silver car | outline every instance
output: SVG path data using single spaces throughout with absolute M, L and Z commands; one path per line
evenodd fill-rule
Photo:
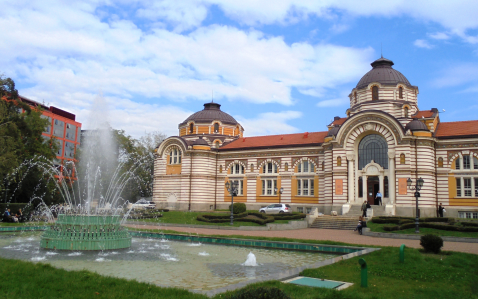
M 290 205 L 286 204 L 272 204 L 268 206 L 260 209 L 259 211 L 260 213 L 273 214 L 288 213 L 292 213 L 292 209 L 291 209 Z

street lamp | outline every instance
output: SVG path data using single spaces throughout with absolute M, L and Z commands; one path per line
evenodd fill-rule
M 408 177 L 407 184 L 408 188 L 413 191 L 414 189 L 415 191 L 414 195 L 416 199 L 416 217 L 415 221 L 416 229 L 415 233 L 419 233 L 419 224 L 418 205 L 418 197 L 420 197 L 420 193 L 418 192 L 422 189 L 424 182 L 424 181 L 420 176 L 420 178 L 416 180 L 415 186 L 412 186 L 412 180 L 409 178 Z
M 281 203 L 281 194 L 282 194 L 284 189 L 282 188 L 280 188 L 279 191 L 279 203 Z M 276 194 L 278 190 L 276 186 L 274 189 L 274 190 Z
M 230 221 L 230 225 L 233 225 L 233 203 L 234 205 L 233 198 L 235 194 L 236 196 L 238 192 L 239 182 L 237 181 L 232 181 L 232 184 L 228 183 L 230 182 L 228 180 L 225 184 L 225 186 L 228 192 L 230 193 L 231 197 L 231 210 Z

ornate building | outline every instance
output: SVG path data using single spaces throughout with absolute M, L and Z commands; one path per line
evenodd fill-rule
M 226 181 L 239 181 L 239 191 L 234 201 L 246 203 L 251 210 L 272 203 L 288 203 L 297 211 L 307 212 L 311 208 L 319 207 L 319 212 L 328 213 L 332 210 L 345 214 L 357 209 L 367 199 L 372 205 L 379 189 L 383 195 L 383 206 L 374 206 L 374 215 L 406 215 L 411 216 L 415 214 L 415 193 L 407 187 L 407 179 L 416 180 L 421 177 L 425 182 L 420 192 L 419 205 L 422 216 L 435 216 L 438 204 L 442 203 L 446 208 L 448 216 L 478 218 L 478 121 L 440 122 L 438 109 L 419 110 L 417 103 L 418 87 L 410 84 L 406 77 L 392 67 L 394 63 L 382 57 L 372 63 L 372 69 L 364 75 L 350 94 L 350 107 L 346 112 L 346 117 L 335 117 L 327 131 L 319 132 L 251 137 L 243 137 L 244 128 L 230 115 L 220 110 L 220 105 L 216 103 L 204 103 L 204 110 L 195 113 L 179 125 L 179 136 L 169 137 L 156 148 L 155 175 L 153 199 L 163 207 L 167 206 L 185 210 L 206 210 L 226 207 L 230 204 L 231 198 L 224 185 Z

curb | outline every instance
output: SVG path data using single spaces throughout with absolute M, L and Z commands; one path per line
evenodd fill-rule
M 401 239 L 420 240 L 421 236 L 422 235 L 400 234 L 387 233 L 377 232 L 372 232 L 371 233 L 370 228 L 366 228 L 363 232 L 363 235 L 372 237 L 385 238 Z M 478 238 L 455 237 L 444 236 L 440 237 L 444 240 L 442 241 L 453 242 L 474 243 L 478 243 Z

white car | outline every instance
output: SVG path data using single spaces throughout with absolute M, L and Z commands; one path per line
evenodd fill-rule
M 156 204 L 152 201 L 148 201 L 143 199 L 140 199 L 140 200 L 133 204 L 132 208 L 135 209 L 154 209 L 156 208 Z
M 261 213 L 272 214 L 291 213 L 292 213 L 292 210 L 289 204 L 272 204 L 268 206 L 260 209 L 259 212 Z

